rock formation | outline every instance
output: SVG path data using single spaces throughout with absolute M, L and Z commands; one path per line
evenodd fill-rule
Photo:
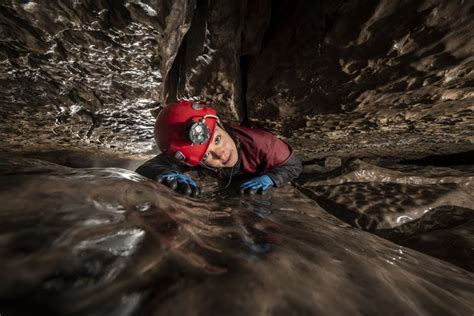
M 387 309 L 396 314 L 467 315 L 474 309 L 473 201 L 474 105 L 474 4 L 470 1 L 422 0 L 418 1 L 360 0 L 277 1 L 157 0 L 1 0 L 0 5 L 0 258 L 0 315 L 31 315 L 33 310 L 48 314 L 126 315 L 155 314 L 317 314 L 378 315 Z M 297 182 L 266 197 L 207 196 L 208 201 L 187 199 L 129 170 L 158 152 L 153 140 L 154 109 L 182 97 L 212 104 L 224 119 L 271 131 L 291 144 L 304 161 L 305 170 Z
M 1 115 L 2 148 L 17 152 L 80 148 L 109 149 L 116 153 L 147 153 L 153 150 L 150 109 L 178 98 L 195 98 L 215 105 L 223 117 L 272 130 L 289 140 L 306 159 L 321 159 L 331 155 L 345 157 L 391 157 L 402 159 L 472 150 L 473 53 L 473 9 L 469 1 L 447 3 L 439 0 L 411 1 L 360 1 L 349 3 L 342 1 L 262 1 L 257 4 L 244 1 L 117 1 L 112 4 L 106 1 L 77 1 L 72 4 L 61 1 L 6 1 L 1 4 L 2 35 L 0 68 L 2 76 Z

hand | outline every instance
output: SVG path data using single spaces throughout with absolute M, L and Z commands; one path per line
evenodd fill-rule
M 174 171 L 170 171 L 162 174 L 157 177 L 157 181 L 166 185 L 172 189 L 172 190 L 176 190 L 186 195 L 189 195 L 194 197 L 200 195 L 200 190 L 196 183 L 192 179 L 185 175 L 181 173 Z
M 242 194 L 247 192 L 253 195 L 256 191 L 257 192 L 261 194 L 265 194 L 268 190 L 270 187 L 274 186 L 274 182 L 273 181 L 269 176 L 265 175 L 259 177 L 257 177 L 245 182 L 241 184 L 240 189 L 240 193 Z

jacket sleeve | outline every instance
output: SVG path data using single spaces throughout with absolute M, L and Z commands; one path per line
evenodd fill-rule
M 294 153 L 293 153 L 289 160 L 283 164 L 277 167 L 268 170 L 266 173 L 273 181 L 276 187 L 279 187 L 289 182 L 299 176 L 302 171 L 302 163 L 299 157 Z
M 160 154 L 147 161 L 136 169 L 136 172 L 148 178 L 155 180 L 157 176 L 165 172 L 170 171 L 175 171 L 183 173 L 187 171 L 190 168 L 174 160 L 168 156 L 164 154 Z

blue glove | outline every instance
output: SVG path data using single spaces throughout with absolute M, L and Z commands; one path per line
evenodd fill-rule
M 267 192 L 270 187 L 274 186 L 274 182 L 273 181 L 269 176 L 265 175 L 259 177 L 257 177 L 245 182 L 241 184 L 240 189 L 240 193 L 242 194 L 248 192 L 252 194 L 256 192 L 263 194 Z
M 165 184 L 173 190 L 177 190 L 182 193 L 186 195 L 197 196 L 200 194 L 200 190 L 196 183 L 192 179 L 185 175 L 181 173 L 174 171 L 170 171 L 162 174 L 157 177 L 158 182 Z

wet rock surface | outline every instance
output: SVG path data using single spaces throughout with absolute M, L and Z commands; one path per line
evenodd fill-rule
M 160 103 L 180 98 L 192 98 L 214 104 L 223 118 L 240 121 L 270 130 L 287 139 L 305 159 L 320 159 L 328 156 L 357 157 L 379 156 L 412 159 L 434 154 L 448 154 L 473 149 L 473 59 L 473 11 L 469 1 L 449 2 L 427 0 L 414 3 L 382 1 L 358 1 L 348 4 L 341 1 L 292 2 L 288 1 L 251 3 L 226 1 L 203 2 L 182 0 L 171 3 L 160 1 L 82 1 L 66 4 L 59 1 L 5 1 L 1 3 L 2 36 L 0 69 L 2 86 L 0 114 L 1 146 L 9 151 L 43 151 L 74 148 L 100 149 L 123 154 L 156 152 L 152 139 L 153 116 L 149 113 Z
M 161 84 L 159 44 L 162 34 L 155 10 L 139 2 L 119 3 L 112 4 L 105 1 L 89 1 L 69 3 L 58 1 L 12 1 L 8 3 L 4 1 L 0 5 L 0 19 L 2 23 L 2 33 L 0 70 L 2 87 L 0 98 L 1 109 L 0 116 L 2 138 L 1 147 L 12 151 L 22 151 L 30 149 L 49 150 L 76 147 L 112 149 L 122 152 L 145 152 L 152 149 L 152 118 L 149 111 L 157 106 Z
M 474 212 L 472 208 L 474 204 L 473 193 L 474 168 L 468 164 L 450 168 L 393 164 L 388 167 L 383 167 L 358 160 L 354 160 L 328 173 L 322 173 L 317 176 L 313 174 L 303 174 L 297 181 L 298 189 L 316 201 L 322 208 L 354 227 L 368 231 L 401 244 L 457 264 L 473 272 L 474 253 L 473 246 Z
M 164 186 L 124 169 L 114 168 L 96 168 L 74 169 L 35 159 L 2 159 L 0 165 L 1 206 L 0 211 L 1 274 L 0 305 L 3 315 L 24 315 L 33 313 L 115 315 L 168 314 L 175 315 L 221 313 L 317 314 L 378 315 L 382 309 L 403 314 L 458 315 L 468 314 L 473 311 L 474 279 L 472 273 L 449 263 L 396 244 L 351 226 L 330 215 L 331 208 L 323 208 L 290 186 L 279 189 L 268 195 L 240 197 L 229 191 L 211 199 L 190 199 L 174 193 Z
M 422 156 L 438 152 L 449 153 L 472 150 L 473 138 L 473 54 L 474 50 L 472 5 L 466 2 L 446 3 L 439 1 L 399 2 L 379 1 L 331 2 L 321 1 L 295 4 L 283 0 L 275 9 L 262 49 L 249 66 L 247 100 L 249 119 L 260 126 L 273 125 L 272 129 L 285 136 L 309 159 L 321 158 L 330 155 L 365 157 L 374 155 L 387 157 Z
M 52 315 L 263 314 L 379 315 L 384 310 L 394 314 L 471 315 L 474 308 L 474 223 L 473 211 L 474 90 L 474 10 L 471 1 L 299 1 L 194 1 L 129 0 L 111 1 L 0 1 L 0 266 L 0 316 L 42 314 Z M 284 187 L 267 196 L 235 196 L 232 188 L 216 193 L 217 183 L 209 182 L 201 199 L 187 199 L 130 171 L 157 151 L 153 141 L 153 111 L 160 105 L 178 98 L 190 98 L 215 105 L 223 119 L 270 130 L 290 143 L 305 162 L 305 173 L 291 186 Z

